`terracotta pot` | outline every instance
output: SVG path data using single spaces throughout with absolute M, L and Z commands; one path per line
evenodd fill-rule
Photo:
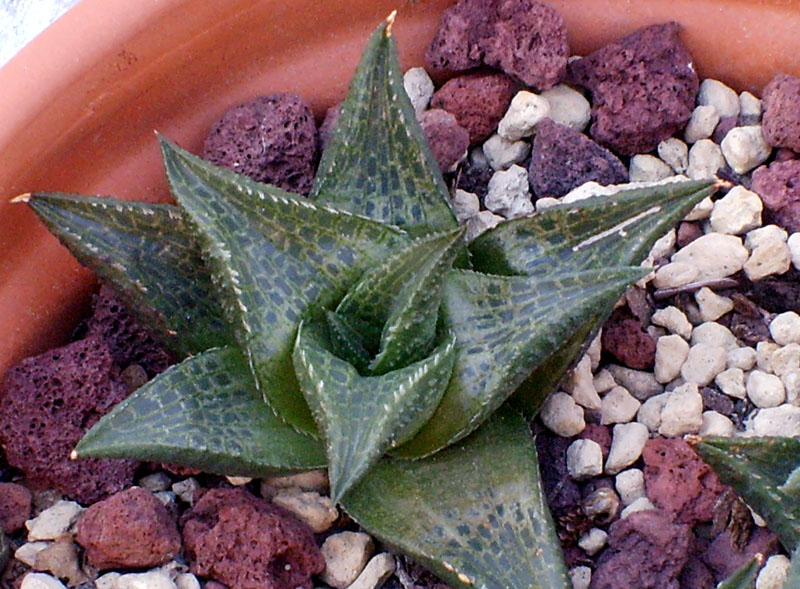
M 94 285 L 92 277 L 49 235 L 25 206 L 9 204 L 8 199 L 26 191 L 45 190 L 102 194 L 160 201 L 168 196 L 153 130 L 158 130 L 196 152 L 210 123 L 229 106 L 260 94 L 287 90 L 305 96 L 317 114 L 342 97 L 367 35 L 378 22 L 399 5 L 396 33 L 405 66 L 419 65 L 443 9 L 454 0 L 326 0 L 260 0 L 83 0 L 0 70 L 0 324 L 0 376 L 13 361 L 61 343 L 81 318 Z M 677 19 L 684 27 L 683 38 L 690 47 L 701 75 L 717 77 L 738 88 L 758 91 L 776 71 L 800 75 L 800 5 L 787 0 L 549 0 L 566 18 L 573 50 L 583 54 L 646 24 Z

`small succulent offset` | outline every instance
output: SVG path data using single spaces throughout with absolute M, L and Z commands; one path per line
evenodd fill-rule
M 570 587 L 551 517 L 546 506 L 528 423 L 627 287 L 647 272 L 638 266 L 656 239 L 716 188 L 712 182 L 684 182 L 593 198 L 504 223 L 467 244 L 451 209 L 448 192 L 405 94 L 389 18 L 379 26 L 367 45 L 309 199 L 218 169 L 163 139 L 161 145 L 168 179 L 178 206 L 59 194 L 31 194 L 27 202 L 75 256 L 114 286 L 121 297 L 183 360 L 139 389 L 90 430 L 75 449 L 75 457 L 125 457 L 181 464 L 220 474 L 259 476 L 328 467 L 332 498 L 370 533 L 425 565 L 456 587 Z

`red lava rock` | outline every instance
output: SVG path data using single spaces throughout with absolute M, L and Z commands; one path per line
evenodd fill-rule
M 594 441 L 600 445 L 604 462 L 607 459 L 612 439 L 610 428 L 599 424 L 593 424 L 589 423 L 578 437 L 581 439 L 588 439 Z
M 762 128 L 765 139 L 770 144 L 777 147 L 786 147 L 796 151 L 800 151 L 800 78 L 784 74 L 780 74 L 774 77 L 763 90 L 762 103 L 763 112 L 762 117 Z
M 76 443 L 94 423 L 127 395 L 127 388 L 118 380 L 111 353 L 105 341 L 97 336 L 90 336 L 84 339 L 24 360 L 9 370 L 5 376 L 4 391 L 0 396 L 0 440 L 9 463 L 25 473 L 27 482 L 36 487 L 57 488 L 66 495 L 84 504 L 93 503 L 130 485 L 138 462 L 131 460 L 109 459 L 86 459 L 71 461 L 69 456 Z
M 712 520 L 714 503 L 724 488 L 711 468 L 699 458 L 687 443 L 682 438 L 667 438 L 657 437 L 647 441 L 642 454 L 645 465 L 644 474 L 647 495 L 655 505 L 675 515 L 677 521 L 693 525 L 699 522 L 706 522 Z
M 193 573 L 210 577 L 227 585 L 232 589 L 294 589 L 300 587 L 307 589 L 312 588 L 311 575 L 321 573 L 326 564 L 315 542 L 310 529 L 286 511 L 252 495 L 242 488 L 232 489 L 213 489 L 202 494 L 193 507 L 182 517 L 184 547 Z
M 498 124 L 508 107 L 517 87 L 515 82 L 506 75 L 498 73 L 473 73 L 454 78 L 445 83 L 431 98 L 431 108 L 443 109 L 453 114 L 459 124 L 468 131 L 471 145 L 477 144 L 496 130 Z
M 0 483 L 0 529 L 8 534 L 15 532 L 23 527 L 25 522 L 31 516 L 32 496 L 31 492 L 25 487 L 21 485 L 13 483 Z
M 104 285 L 94 299 L 93 314 L 88 323 L 88 335 L 95 335 L 105 340 L 117 368 L 121 371 L 133 364 L 141 366 L 150 378 L 165 370 L 172 362 L 172 358 L 159 342 L 140 326 L 134 316 L 116 297 L 111 287 Z
M 762 166 L 753 172 L 751 189 L 761 197 L 765 207 L 769 212 L 774 222 L 788 230 L 790 233 L 800 231 L 800 160 L 789 160 L 781 162 L 775 162 L 766 167 Z
M 712 572 L 702 561 L 699 557 L 695 556 L 687 563 L 682 572 L 680 578 L 680 589 L 708 589 L 715 586 L 714 576 Z
M 641 370 L 650 370 L 654 364 L 656 345 L 655 340 L 645 331 L 643 323 L 638 319 L 633 317 L 626 311 L 616 310 L 606 322 L 603 327 L 601 339 L 603 350 L 615 357 L 620 363 L 630 368 Z
M 800 154 L 790 149 L 786 148 L 777 148 L 774 153 L 774 161 L 780 162 L 785 161 L 800 159 Z
M 153 567 L 169 562 L 181 549 L 181 539 L 176 522 L 170 515 L 165 506 L 149 491 L 140 487 L 133 487 L 114 495 L 103 501 L 91 505 L 78 521 L 76 539 L 79 544 L 85 548 L 89 564 L 101 570 L 115 568 Z
M 536 135 L 532 143 L 531 160 L 529 166 L 529 177 L 531 186 L 536 196 L 563 196 L 573 189 L 589 181 L 594 181 L 602 185 L 608 185 L 626 182 L 628 178 L 627 169 L 617 157 L 582 133 L 548 119 L 545 119 L 538 124 Z
M 317 155 L 317 130 L 311 110 L 301 98 L 292 94 L 274 94 L 257 98 L 229 109 L 213 126 L 204 146 L 203 157 L 212 163 L 249 177 L 256 181 L 272 184 L 286 190 L 306 194 L 310 191 L 314 178 Z
M 430 146 L 432 152 L 442 172 L 451 171 L 456 164 L 464 157 L 469 147 L 469 134 L 466 129 L 459 125 L 454 115 L 442 109 L 430 109 L 421 114 L 419 121 Z
M 674 523 L 666 513 L 656 510 L 649 510 L 634 513 L 610 525 L 608 547 L 601 555 L 591 579 L 590 589 L 648 588 L 653 589 L 679 589 L 679 576 L 689 557 L 693 542 L 693 535 L 688 525 Z
M 630 155 L 652 151 L 660 141 L 670 137 L 687 123 L 693 110 L 699 83 L 697 75 L 691 65 L 691 57 L 679 38 L 679 25 L 673 22 L 646 27 L 569 65 L 569 74 L 574 82 L 589 89 L 593 98 L 591 135 L 594 139 L 621 154 Z
M 461 71 L 485 64 L 497 68 L 528 85 L 540 90 L 548 89 L 564 78 L 569 51 L 566 27 L 562 18 L 554 9 L 546 4 L 532 0 L 461 0 L 443 13 L 439 29 L 426 53 L 426 61 L 431 67 Z
M 717 582 L 721 582 L 759 553 L 764 555 L 765 560 L 778 551 L 780 547 L 778 536 L 763 528 L 756 527 L 753 531 L 747 544 L 742 552 L 732 547 L 730 534 L 727 530 L 720 534 L 712 541 L 707 550 L 701 557 L 714 573 Z
M 676 242 L 679 248 L 683 248 L 684 247 L 704 234 L 702 228 L 698 223 L 684 221 L 678 225 L 676 237 Z

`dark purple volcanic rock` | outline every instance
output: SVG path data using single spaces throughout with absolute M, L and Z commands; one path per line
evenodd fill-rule
M 763 102 L 762 128 L 766 141 L 776 147 L 785 147 L 800 153 L 800 78 L 788 75 L 782 74 L 774 77 L 764 89 L 762 98 Z
M 589 89 L 592 94 L 592 113 L 594 121 L 591 127 L 591 134 L 594 139 L 621 154 L 630 155 L 652 151 L 660 141 L 670 137 L 685 125 L 692 113 L 699 85 L 698 77 L 691 64 L 691 57 L 679 38 L 679 24 L 672 22 L 646 27 L 569 65 L 569 76 L 573 82 Z

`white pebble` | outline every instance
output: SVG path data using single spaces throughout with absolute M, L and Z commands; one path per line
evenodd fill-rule
M 740 108 L 739 96 L 728 86 L 717 80 L 707 78 L 701 82 L 697 96 L 697 104 L 702 105 L 713 105 L 718 112 L 721 118 L 734 117 L 738 116 Z
M 597 393 L 604 393 L 612 389 L 617 384 L 613 376 L 607 368 L 603 368 L 596 373 L 593 379 L 593 387 Z
M 20 586 L 20 589 L 66 589 L 65 585 L 63 584 L 57 579 L 47 574 L 30 572 L 24 577 Z
M 734 435 L 735 428 L 733 423 L 727 416 L 715 411 L 705 411 L 702 415 L 702 424 L 698 434 L 703 437 L 712 436 L 730 437 Z
M 602 398 L 601 415 L 601 424 L 605 425 L 617 423 L 626 423 L 632 420 L 636 415 L 641 404 L 637 399 L 630 394 L 628 390 L 621 386 L 615 386 Z
M 506 219 L 487 210 L 483 210 L 468 219 L 466 226 L 466 233 L 465 238 L 468 242 L 473 240 L 486 231 L 497 226 L 501 222 Z
M 727 352 L 725 348 L 716 345 L 704 343 L 699 343 L 692 346 L 689 350 L 686 361 L 681 368 L 681 376 L 688 382 L 703 386 L 708 384 L 713 381 L 715 377 L 726 368 Z
M 542 120 L 550 116 L 550 105 L 547 98 L 528 91 L 522 90 L 514 96 L 506 112 L 498 125 L 498 134 L 509 141 L 517 141 L 522 138 L 532 135 L 537 124 Z
M 752 251 L 743 268 L 750 281 L 756 281 L 770 275 L 781 274 L 789 270 L 791 262 L 789 250 L 787 244 L 787 235 L 784 230 L 774 225 L 770 225 L 750 231 L 747 235 L 744 245 Z
M 623 509 L 620 515 L 620 519 L 624 519 L 632 514 L 637 512 L 657 509 L 655 505 L 646 497 L 642 497 L 637 499 Z
M 28 531 L 27 541 L 46 540 L 54 540 L 60 536 L 68 532 L 73 524 L 85 510 L 77 502 L 61 500 L 43 511 L 35 518 L 27 520 L 25 524 Z
M 714 178 L 718 170 L 724 167 L 726 163 L 720 147 L 710 139 L 701 139 L 690 148 L 688 157 L 689 163 L 686 174 L 693 180 L 702 180 Z
M 414 67 L 406 71 L 403 77 L 403 85 L 417 116 L 420 116 L 426 109 L 434 92 L 434 85 L 430 77 L 424 68 L 420 67 Z
M 637 468 L 631 468 L 618 473 L 615 478 L 615 487 L 623 504 L 628 505 L 634 501 L 642 497 L 646 497 L 646 492 L 643 471 Z
M 693 328 L 683 311 L 674 306 L 669 306 L 654 312 L 651 318 L 652 323 L 666 328 L 672 333 L 679 335 L 685 339 L 689 340 Z
M 389 553 L 384 552 L 373 557 L 358 577 L 347 589 L 377 589 L 381 587 L 395 571 L 396 563 L 394 556 Z
M 225 476 L 226 480 L 234 487 L 239 486 L 243 486 L 251 482 L 253 479 L 252 477 L 242 476 Z
M 723 393 L 733 398 L 742 399 L 746 398 L 746 392 L 743 369 L 738 368 L 730 368 L 718 374 L 715 378 L 715 383 Z
M 347 531 L 331 535 L 322 544 L 321 551 L 326 563 L 326 568 L 320 577 L 324 582 L 337 589 L 343 589 L 353 583 L 364 569 L 374 551 L 374 545 L 371 537 L 365 533 Z
M 761 198 L 755 193 L 741 186 L 734 186 L 725 196 L 714 203 L 714 208 L 710 216 L 710 225 L 712 230 L 719 233 L 732 234 L 742 234 L 761 226 L 761 216 L 763 205 Z
M 195 492 L 200 489 L 200 484 L 195 478 L 191 477 L 177 482 L 172 485 L 171 489 L 175 494 L 179 498 L 186 503 L 193 504 Z
M 692 333 L 691 341 L 692 345 L 702 343 L 716 345 L 722 347 L 727 351 L 738 349 L 739 345 L 735 336 L 728 328 L 721 324 L 713 321 L 707 321 L 695 327 Z
M 720 144 L 723 155 L 729 166 L 738 174 L 746 174 L 767 160 L 771 152 L 771 147 L 764 138 L 761 125 L 734 127 L 729 131 Z
M 30 567 L 34 566 L 38 553 L 47 548 L 52 544 L 50 542 L 42 541 L 36 541 L 23 544 L 14 552 L 14 558 Z
M 784 404 L 777 407 L 771 408 L 760 409 L 752 420 L 753 431 L 756 436 L 775 436 L 794 437 L 800 435 L 800 408 L 793 405 Z
M 531 214 L 534 209 L 529 190 L 528 177 L 527 171 L 523 167 L 513 164 L 509 169 L 495 172 L 489 181 L 486 195 L 484 201 L 485 207 L 494 213 L 510 218 L 514 218 Z
M 658 429 L 659 434 L 666 436 L 680 436 L 686 434 L 698 432 L 703 423 L 703 406 L 702 397 L 699 392 L 696 384 L 689 382 L 675 389 L 669 393 L 661 413 L 661 422 Z
M 617 383 L 627 389 L 634 397 L 641 401 L 663 392 L 663 386 L 657 382 L 652 372 L 635 370 L 630 368 L 613 364 L 609 364 L 608 369 Z
M 177 589 L 201 589 L 200 583 L 197 577 L 194 574 L 186 572 L 188 573 L 181 573 L 176 576 L 174 580 Z
M 495 170 L 504 170 L 523 161 L 527 157 L 530 152 L 531 147 L 529 143 L 524 141 L 510 141 L 497 134 L 492 134 L 483 144 L 483 151 L 487 159 L 490 166 Z
M 797 370 L 786 373 L 780 377 L 784 385 L 786 393 L 786 401 L 793 405 L 800 406 L 800 370 Z
M 751 370 L 755 365 L 757 353 L 755 349 L 747 346 L 730 349 L 727 356 L 727 366 L 730 368 L 738 368 L 742 370 Z
M 657 432 L 661 424 L 661 413 L 671 393 L 663 393 L 655 396 L 648 399 L 644 402 L 637 415 L 637 421 L 647 427 L 650 432 Z
M 608 535 L 604 530 L 595 527 L 591 529 L 578 540 L 578 546 L 585 551 L 587 555 L 592 556 L 604 548 L 607 542 Z
M 592 440 L 586 439 L 575 440 L 568 448 L 566 459 L 568 472 L 573 479 L 578 480 L 582 480 L 602 474 L 603 466 L 603 461 L 602 450 L 599 444 Z
M 455 193 L 452 198 L 452 202 L 453 210 L 459 223 L 466 223 L 470 218 L 479 213 L 480 209 L 480 201 L 476 194 L 460 189 L 456 189 Z
M 590 121 L 591 115 L 591 106 L 588 100 L 579 92 L 565 85 L 561 84 L 542 92 L 541 96 L 548 101 L 550 108 L 549 118 L 557 123 L 565 125 L 577 131 L 582 131 Z
M 699 270 L 695 265 L 685 262 L 673 262 L 661 266 L 656 272 L 653 281 L 654 286 L 658 289 L 680 287 L 698 280 Z
M 777 315 L 770 323 L 769 330 L 773 340 L 780 345 L 786 345 L 792 343 L 800 343 L 800 315 L 793 311 L 789 311 Z
M 656 345 L 655 362 L 655 378 L 660 383 L 667 383 L 673 380 L 680 375 L 682 366 L 688 355 L 690 347 L 688 343 L 679 335 L 674 334 L 658 338 Z
M 565 392 L 569 393 L 578 404 L 588 409 L 598 410 L 602 407 L 602 402 L 599 395 L 594 386 L 592 371 L 592 363 L 591 358 L 585 354 L 564 381 L 563 387 Z
M 612 441 L 605 467 L 605 472 L 612 475 L 616 474 L 632 464 L 640 457 L 645 444 L 650 436 L 647 428 L 644 424 L 633 422 L 635 423 L 618 424 L 614 426 L 612 434 Z
M 755 125 L 760 123 L 762 110 L 762 101 L 751 93 L 746 90 L 739 95 L 740 108 L 739 119 L 743 125 Z
M 670 138 L 660 142 L 657 148 L 658 156 L 673 169 L 674 173 L 681 174 L 686 173 L 688 166 L 688 147 L 685 142 L 677 138 Z
M 124 574 L 119 577 L 114 585 L 115 589 L 177 589 L 169 574 L 160 570 L 152 570 L 144 573 L 134 573 Z
M 755 589 L 782 589 L 787 578 L 791 563 L 788 557 L 781 555 L 773 555 L 767 561 L 759 573 L 756 580 Z
M 629 182 L 650 182 L 662 180 L 671 177 L 674 173 L 671 167 L 662 160 L 654 156 L 646 154 L 637 154 L 632 157 L 629 164 Z
M 772 365 L 772 355 L 780 349 L 780 345 L 772 342 L 765 341 L 757 342 L 756 353 L 756 363 L 758 368 L 763 371 L 771 373 L 773 372 Z
M 121 575 L 120 573 L 116 572 L 110 572 L 98 577 L 95 581 L 95 589 L 115 589 L 117 581 Z
M 315 491 L 302 491 L 295 488 L 291 488 L 278 492 L 272 499 L 273 503 L 291 512 L 310 527 L 314 533 L 321 533 L 327 531 L 339 517 L 338 511 L 332 503 L 330 498 Z
M 573 589 L 589 589 L 591 584 L 592 570 L 589 566 L 577 566 L 569 570 L 569 575 Z
M 777 407 L 785 401 L 785 390 L 782 381 L 778 376 L 757 370 L 753 370 L 748 375 L 746 381 L 746 386 L 747 396 L 756 407 L 763 408 Z
M 797 232 L 790 235 L 787 240 L 787 247 L 789 248 L 790 256 L 793 265 L 796 269 L 800 270 L 800 232 Z
M 550 395 L 543 405 L 540 414 L 541 420 L 546 427 L 555 433 L 563 437 L 570 437 L 578 434 L 583 431 L 585 427 L 584 414 L 583 410 L 570 395 L 559 391 Z
M 786 374 L 800 369 L 800 344 L 794 343 L 790 343 L 774 351 L 771 356 L 770 361 L 772 372 L 777 376 L 782 377 Z
M 541 197 L 536 200 L 535 205 L 536 211 L 539 212 L 549 209 L 561 204 L 561 202 L 559 199 L 552 197 Z
M 138 481 L 138 485 L 154 493 L 166 490 L 170 488 L 171 482 L 170 478 L 165 472 L 156 472 L 143 477 Z
M 672 256 L 672 263 L 681 262 L 695 267 L 698 273 L 697 280 L 715 280 L 730 276 L 741 270 L 748 258 L 749 253 L 738 236 L 728 235 L 717 233 L 708 233 L 691 242 Z
M 734 306 L 733 302 L 730 298 L 719 295 L 707 287 L 703 287 L 695 293 L 695 300 L 700 311 L 700 315 L 704 322 L 715 321 L 727 313 L 733 310 Z
M 704 220 L 708 218 L 713 210 L 714 204 L 710 197 L 706 197 L 694 206 L 684 218 L 685 221 L 695 221 Z
M 684 131 L 684 139 L 688 144 L 692 144 L 700 140 L 710 138 L 720 119 L 719 113 L 713 105 L 699 105 L 693 111 Z
M 589 358 L 591 371 L 594 371 L 598 369 L 601 360 L 602 350 L 602 329 L 599 329 L 595 336 L 586 350 L 586 354 Z

